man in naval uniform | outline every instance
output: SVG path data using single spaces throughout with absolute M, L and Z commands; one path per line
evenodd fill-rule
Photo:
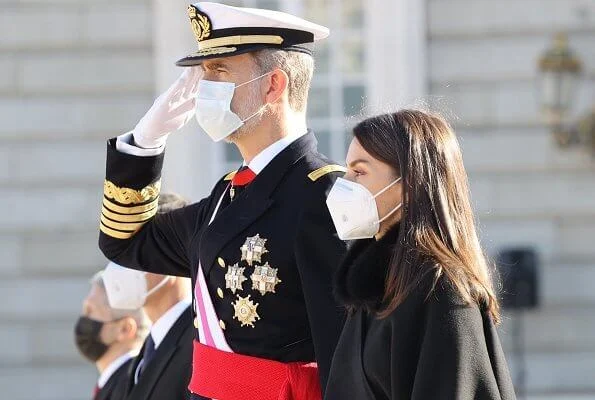
M 345 244 L 338 239 L 325 203 L 327 191 L 345 170 L 318 153 L 316 138 L 306 125 L 307 95 L 313 73 L 312 42 L 328 37 L 328 29 L 296 17 L 275 11 L 231 7 L 216 3 L 198 2 L 187 9 L 199 50 L 176 63 L 186 69 L 178 80 L 160 97 L 132 131 L 109 141 L 99 244 L 105 255 L 116 263 L 137 269 L 168 275 L 192 277 L 195 326 L 192 375 L 189 388 L 196 395 L 222 400 L 243 399 L 320 399 L 345 313 L 334 303 L 331 286 L 332 275 L 345 251 Z M 236 145 L 244 160 L 242 167 L 218 180 L 209 196 L 199 202 L 163 215 L 156 215 L 166 137 L 195 117 L 204 131 L 215 141 L 225 140 Z

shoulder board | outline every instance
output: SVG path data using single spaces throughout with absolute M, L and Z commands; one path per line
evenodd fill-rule
M 233 171 L 229 173 L 222 179 L 225 181 L 231 181 L 234 177 L 237 172 L 238 171 Z
M 317 181 L 320 178 L 330 173 L 335 172 L 347 172 L 347 169 L 345 167 L 338 165 L 327 165 L 325 166 L 320 168 L 308 174 L 308 178 L 313 181 Z

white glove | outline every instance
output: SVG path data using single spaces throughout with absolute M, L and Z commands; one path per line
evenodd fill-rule
M 185 68 L 183 73 L 169 89 L 157 98 L 152 106 L 136 126 L 133 131 L 133 135 L 135 144 L 143 148 L 147 149 L 160 147 L 164 145 L 169 134 L 183 127 L 195 114 L 195 98 L 198 87 L 198 82 L 202 75 L 202 70 L 199 66 Z

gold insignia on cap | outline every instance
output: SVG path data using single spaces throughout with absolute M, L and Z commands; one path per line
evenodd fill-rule
M 269 251 L 265 247 L 267 239 L 263 238 L 260 238 L 259 233 L 255 236 L 247 238 L 244 244 L 240 249 L 242 254 L 241 261 L 246 261 L 251 267 L 254 262 L 261 262 L 261 256 Z
M 218 263 L 220 267 L 225 268 L 226 266 L 224 261 L 220 256 L 217 260 Z
M 243 275 L 245 268 L 239 268 L 237 262 L 234 266 L 229 266 L 226 275 L 225 273 L 226 288 L 230 289 L 234 295 L 237 290 L 243 290 L 242 283 L 248 279 Z
M 197 41 L 199 42 L 209 37 L 211 33 L 211 23 L 207 15 L 201 13 L 195 6 L 191 5 L 188 8 L 188 13 L 191 23 L 191 27 Z
M 253 283 L 252 289 L 258 290 L 263 296 L 267 293 L 275 293 L 276 285 L 282 282 L 277 276 L 278 270 L 277 268 L 271 268 L 267 261 L 264 266 L 256 266 L 254 273 L 250 276 Z
M 237 295 L 237 301 L 231 304 L 234 306 L 235 314 L 233 318 L 238 320 L 241 324 L 242 327 L 246 326 L 250 326 L 254 329 L 254 322 L 261 319 L 257 312 L 257 308 L 259 304 L 254 302 L 250 300 L 250 294 L 246 298 Z

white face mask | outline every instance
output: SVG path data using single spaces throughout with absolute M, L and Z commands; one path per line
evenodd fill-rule
M 204 80 L 200 80 L 198 84 L 198 93 L 196 99 L 196 118 L 201 128 L 210 136 L 213 141 L 218 142 L 224 139 L 240 128 L 244 123 L 258 114 L 266 105 L 264 105 L 253 114 L 242 120 L 238 115 L 231 111 L 231 101 L 237 88 L 255 81 L 265 76 L 270 74 L 270 71 L 264 74 L 241 84 L 237 85 L 231 82 L 220 82 Z
M 336 182 L 329 193 L 326 203 L 340 240 L 349 240 L 370 238 L 377 234 L 379 230 L 380 224 L 396 211 L 401 208 L 402 203 L 400 203 L 391 211 L 381 219 L 379 219 L 375 198 L 379 196 L 401 180 L 401 177 L 395 180 L 375 195 L 362 185 L 342 178 L 337 178 Z
M 108 300 L 110 307 L 117 309 L 134 310 L 143 307 L 147 298 L 165 285 L 170 276 L 165 276 L 163 280 L 150 290 L 147 289 L 146 272 L 131 269 L 123 267 L 114 263 L 110 263 L 105 269 L 102 276 Z

